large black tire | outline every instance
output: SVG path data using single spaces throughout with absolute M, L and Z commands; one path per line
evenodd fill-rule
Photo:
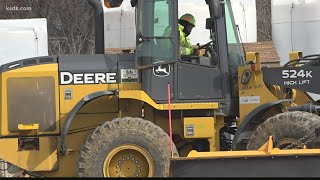
M 320 127 L 320 117 L 316 115 L 306 112 L 302 112 L 287 112 L 279 114 L 268 119 L 263 123 L 253 132 L 251 137 L 247 145 L 247 150 L 256 150 L 260 148 L 264 144 L 268 141 L 269 136 L 273 136 L 274 146 L 282 149 L 302 138 L 310 134 L 315 132 L 316 129 Z M 310 143 L 304 144 L 309 148 L 315 148 L 319 147 L 319 138 L 314 138 Z M 303 144 L 299 144 L 301 149 L 303 146 Z M 296 146 L 292 146 L 292 148 L 300 148 Z
M 80 151 L 78 166 L 78 175 L 81 177 L 100 177 L 109 176 L 104 173 L 105 164 L 105 160 L 109 153 L 112 152 L 119 147 L 130 144 L 140 147 L 147 151 L 153 162 L 153 173 L 153 177 L 169 177 L 170 154 L 170 139 L 167 133 L 163 131 L 160 127 L 149 121 L 144 120 L 140 118 L 135 118 L 127 117 L 125 118 L 119 118 L 106 122 L 102 125 L 96 128 L 94 132 L 87 139 Z M 173 145 L 175 156 L 179 156 L 175 146 Z M 119 175 L 120 178 L 125 176 Z

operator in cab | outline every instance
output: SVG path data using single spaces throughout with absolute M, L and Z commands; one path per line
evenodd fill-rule
M 188 13 L 186 13 L 179 18 L 178 23 L 178 28 L 180 36 L 180 54 L 183 55 L 201 55 L 201 51 L 194 48 L 192 46 L 190 42 L 190 40 L 188 36 L 191 34 L 193 28 L 195 27 L 196 23 L 194 16 Z
M 194 16 L 188 13 L 187 13 L 183 15 L 178 19 L 178 28 L 180 39 L 180 55 L 183 56 L 189 56 L 193 55 L 202 56 L 202 52 L 200 50 L 193 48 L 190 42 L 190 40 L 188 36 L 191 34 L 193 28 L 195 27 L 196 23 Z M 163 35 L 164 36 L 171 36 L 169 35 L 173 32 L 172 31 L 171 27 L 168 27 L 165 31 Z M 164 49 L 169 46 L 165 43 L 164 43 L 160 46 Z

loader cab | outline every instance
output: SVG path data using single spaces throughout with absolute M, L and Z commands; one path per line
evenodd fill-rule
M 136 67 L 141 70 L 142 78 L 141 76 L 143 90 L 157 103 L 166 103 L 168 99 L 167 88 L 169 82 L 171 89 L 171 98 L 173 102 L 220 102 L 226 107 L 223 107 L 225 114 L 229 115 L 232 109 L 239 109 L 236 107 L 232 108 L 233 104 L 237 105 L 238 94 L 237 87 L 237 69 L 239 65 L 244 65 L 233 17 L 230 1 L 210 0 L 203 0 L 207 5 L 210 16 L 202 20 L 206 22 L 206 26 L 200 28 L 206 28 L 210 33 L 210 38 L 208 38 L 208 43 L 203 46 L 203 51 L 208 52 L 206 56 L 202 57 L 192 55 L 188 57 L 180 55 L 180 39 L 178 28 L 178 15 L 179 1 L 175 0 L 139 0 L 134 3 L 136 10 L 136 38 L 137 42 L 136 47 Z

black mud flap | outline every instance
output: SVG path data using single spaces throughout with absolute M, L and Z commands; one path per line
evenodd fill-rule
M 214 158 L 209 159 L 175 158 L 171 160 L 171 177 L 320 177 L 320 156 L 310 155 L 308 156 L 288 156 L 266 157 L 235 158 Z

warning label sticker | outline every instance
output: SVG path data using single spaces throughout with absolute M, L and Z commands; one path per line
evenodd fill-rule
M 240 104 L 260 104 L 260 96 L 247 96 L 245 97 L 240 97 Z

